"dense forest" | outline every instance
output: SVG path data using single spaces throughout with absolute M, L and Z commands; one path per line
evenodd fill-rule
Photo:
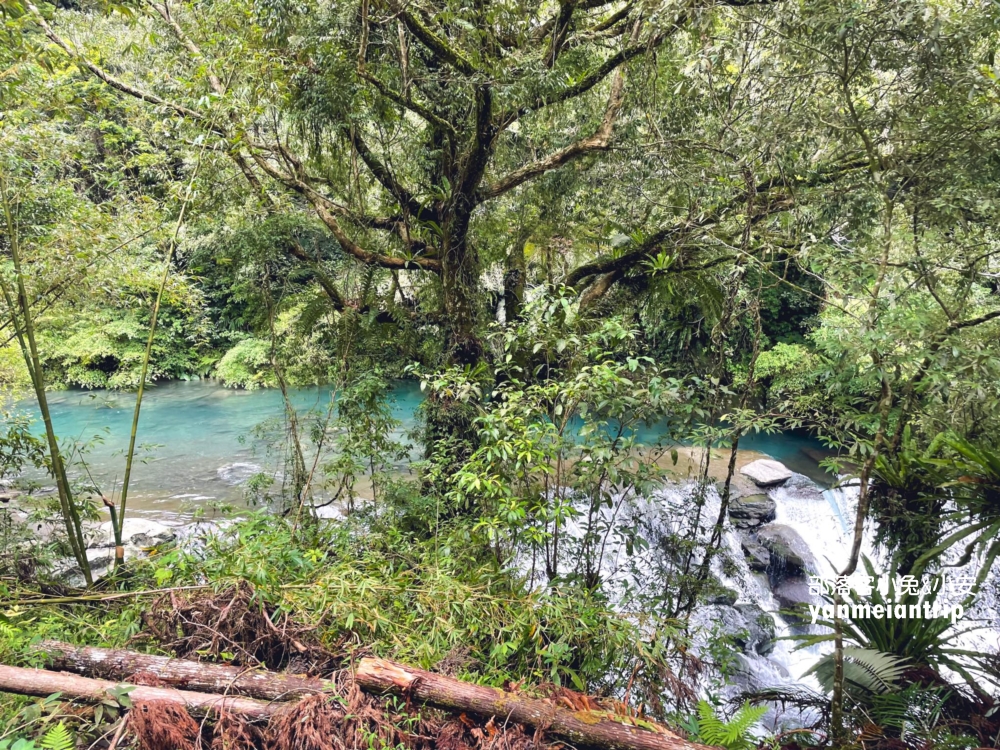
M 1000 4 L 986 0 L 352 0 L 57 0 L 0 1 L 0 748 L 493 750 L 564 745 L 612 750 L 1000 747 L 1000 403 Z M 202 405 L 187 413 L 176 399 L 192 392 L 211 404 L 241 403 L 256 425 L 229 448 Z M 167 490 L 179 468 L 204 459 L 211 444 L 231 461 L 201 484 Z M 96 404 L 85 427 L 69 427 L 70 404 Z M 159 440 L 157 424 L 171 415 L 185 436 Z M 223 502 L 203 502 L 204 483 L 230 487 Z M 115 659 L 76 647 L 124 648 Z

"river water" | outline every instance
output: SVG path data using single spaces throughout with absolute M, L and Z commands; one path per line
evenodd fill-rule
M 280 472 L 282 458 L 269 452 L 269 444 L 282 441 L 278 432 L 284 409 L 280 392 L 271 388 L 249 391 L 222 387 L 212 380 L 163 382 L 146 389 L 137 438 L 138 450 L 130 487 L 130 512 L 153 517 L 189 517 L 197 509 L 217 501 L 238 501 L 241 497 L 240 482 L 257 471 Z M 73 471 L 80 477 L 89 474 L 106 495 L 121 484 L 136 395 L 130 392 L 69 390 L 50 393 L 50 404 L 56 431 L 62 441 L 84 445 L 85 469 L 78 464 Z M 817 462 L 824 453 L 822 445 L 810 436 L 796 433 L 748 436 L 741 441 L 741 448 L 765 454 L 822 483 L 825 477 Z M 398 380 L 392 392 L 392 411 L 401 424 L 397 435 L 402 438 L 415 427 L 416 411 L 423 398 L 417 382 Z M 326 412 L 331 400 L 330 388 L 294 388 L 289 395 L 299 413 Z M 663 432 L 655 424 L 641 431 L 640 441 L 654 445 Z M 30 403 L 22 407 L 32 411 Z

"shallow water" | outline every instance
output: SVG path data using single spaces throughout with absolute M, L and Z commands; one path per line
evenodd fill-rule
M 137 459 L 131 476 L 129 509 L 147 516 L 188 516 L 199 506 L 218 500 L 235 502 L 241 498 L 240 483 L 259 470 L 276 471 L 281 468 L 281 456 L 268 453 L 269 436 L 260 430 L 274 432 L 280 425 L 284 408 L 280 392 L 271 388 L 249 391 L 226 388 L 208 381 L 169 381 L 146 389 L 137 436 Z M 60 440 L 88 444 L 84 458 L 91 475 L 106 494 L 122 480 L 136 394 L 127 392 L 70 390 L 49 394 L 52 418 Z M 412 427 L 414 410 L 421 400 L 417 384 L 404 382 L 395 388 L 393 409 L 404 430 Z M 330 403 L 330 388 L 298 388 L 289 395 L 300 414 L 311 411 L 325 413 Z M 80 467 L 74 473 L 84 474 Z
M 280 426 L 284 406 L 280 392 L 273 389 L 249 391 L 225 388 L 213 381 L 169 381 L 146 389 L 137 439 L 138 451 L 130 488 L 130 510 L 149 516 L 189 516 L 195 509 L 215 501 L 238 501 L 241 497 L 239 483 L 259 470 L 280 471 L 282 456 L 268 453 L 268 444 L 275 441 L 275 432 Z M 120 486 L 131 424 L 135 395 L 127 392 L 72 390 L 50 393 L 50 407 L 59 439 L 88 445 L 84 457 L 91 475 L 105 493 Z M 823 447 L 813 438 L 796 432 L 744 437 L 739 447 L 770 455 L 799 472 L 821 481 L 824 476 L 815 459 Z M 401 422 L 400 435 L 412 429 L 422 395 L 416 382 L 400 380 L 393 390 L 393 414 Z M 290 394 L 298 412 L 325 412 L 330 403 L 330 388 L 295 388 Z M 639 439 L 652 445 L 663 435 L 656 425 L 640 430 Z M 271 436 L 259 431 L 270 422 Z M 75 472 L 85 476 L 83 468 Z

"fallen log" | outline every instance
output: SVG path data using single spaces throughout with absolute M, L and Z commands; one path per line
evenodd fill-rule
M 126 680 L 138 673 L 148 673 L 170 686 L 211 693 L 228 693 L 269 700 L 290 700 L 321 692 L 328 685 L 327 681 L 309 677 L 209 663 L 195 662 L 177 658 L 144 654 L 128 650 L 79 647 L 56 641 L 44 641 L 34 648 L 43 654 L 49 667 L 94 677 L 116 680 Z
M 530 727 L 575 744 L 605 750 L 706 750 L 707 746 L 692 743 L 657 725 L 599 710 L 568 710 L 549 700 L 525 697 L 490 687 L 467 683 L 442 675 L 375 658 L 364 658 L 359 662 L 355 676 L 357 684 L 368 692 L 397 695 L 418 701 L 432 707 L 475 715 L 486 719 L 495 718 L 497 725 L 509 721 Z
M 45 697 L 55 693 L 60 693 L 67 698 L 93 702 L 99 702 L 113 698 L 115 691 L 128 686 L 122 683 L 45 670 L 0 665 L 0 691 L 25 695 Z M 212 694 L 166 688 L 135 686 L 127 694 L 131 702 L 163 701 L 180 705 L 196 716 L 216 713 L 222 710 L 256 720 L 266 720 L 280 708 L 282 704 L 271 704 L 243 697 Z
M 358 686 L 367 692 L 379 694 L 391 693 L 451 712 L 462 712 L 488 719 L 495 717 L 498 724 L 508 721 L 524 725 L 578 745 L 607 750 L 704 750 L 706 746 L 691 743 L 655 724 L 600 710 L 570 710 L 550 700 L 526 697 L 484 686 L 477 685 L 380 659 L 366 658 L 359 662 L 355 676 Z M 272 700 L 287 700 L 322 691 L 330 684 L 325 680 L 138 653 L 130 651 L 75 646 L 47 640 L 35 648 L 47 655 L 48 662 L 52 667 L 119 680 L 126 679 L 139 672 L 148 673 L 169 684 L 208 692 L 223 691 Z

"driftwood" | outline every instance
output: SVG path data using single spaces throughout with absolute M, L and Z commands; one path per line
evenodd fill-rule
M 355 677 L 358 685 L 368 692 L 394 694 L 452 712 L 462 712 L 485 718 L 495 718 L 497 725 L 508 721 L 526 725 L 577 745 L 610 750 L 705 750 L 706 746 L 691 743 L 657 725 L 634 720 L 602 710 L 568 710 L 549 700 L 524 697 L 494 688 L 467 683 L 442 675 L 375 658 L 365 658 L 359 662 Z
M 103 701 L 113 697 L 112 691 L 123 687 L 123 683 L 89 678 L 65 673 L 0 665 L 0 691 L 43 697 L 59 692 L 67 698 L 95 702 Z M 128 692 L 129 699 L 134 702 L 164 701 L 182 706 L 193 715 L 203 715 L 224 711 L 255 720 L 267 719 L 279 709 L 281 704 L 271 704 L 247 698 L 156 687 L 137 686 Z
M 320 692 L 327 686 L 327 682 L 316 678 L 208 663 L 197 662 L 176 658 L 144 654 L 128 650 L 81 647 L 54 641 L 44 641 L 34 649 L 45 654 L 48 667 L 85 675 L 113 680 L 126 680 L 138 673 L 152 674 L 159 681 L 171 686 L 205 692 L 234 694 L 269 700 L 289 700 Z

